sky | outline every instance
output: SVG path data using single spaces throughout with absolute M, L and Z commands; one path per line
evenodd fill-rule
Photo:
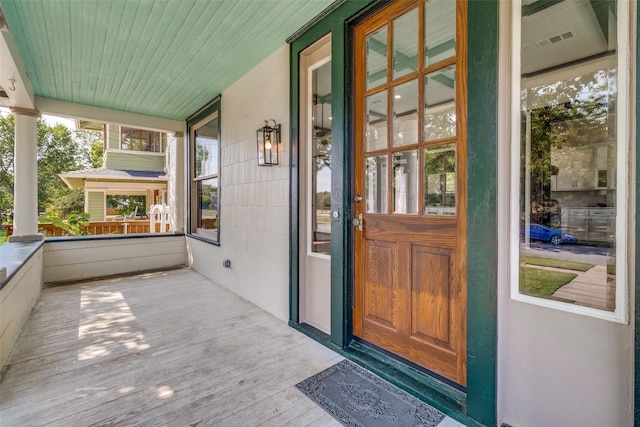
M 56 116 L 42 115 L 42 117 L 48 125 L 53 126 L 57 124 L 62 124 L 71 130 L 75 130 L 75 120 Z M 0 107 L 0 115 L 5 116 L 10 114 L 10 110 L 4 107 Z

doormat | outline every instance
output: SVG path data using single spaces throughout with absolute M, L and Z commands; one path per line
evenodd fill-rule
M 387 382 L 347 360 L 343 360 L 337 364 L 297 384 L 296 387 L 345 426 L 385 427 L 390 426 L 435 427 L 445 418 L 444 414 Z

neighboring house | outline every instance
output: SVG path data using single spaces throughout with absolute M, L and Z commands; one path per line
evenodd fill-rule
M 35 197 L 35 117 L 42 112 L 123 125 L 107 129 L 108 144 L 102 176 L 64 174 L 69 184 L 99 194 L 95 202 L 103 205 L 103 195 L 129 187 L 151 195 L 148 182 L 161 182 L 163 139 L 147 134 L 132 139 L 127 129 L 153 129 L 167 134 L 167 200 L 172 207 L 171 230 L 184 230 L 184 235 L 162 235 L 176 255 L 143 235 L 45 242 L 32 270 L 44 283 L 185 264 L 342 355 L 362 365 L 468 425 L 528 427 L 626 427 L 640 424 L 640 280 L 637 241 L 640 231 L 637 131 L 639 53 L 637 2 L 625 0 L 404 0 L 286 1 L 129 1 L 96 3 L 0 0 L 10 26 L 0 34 L 13 75 L 0 66 L 0 81 L 16 115 L 16 239 L 38 239 Z M 265 120 L 281 124 L 281 138 L 277 166 L 261 167 Z M 531 239 L 531 223 L 554 227 L 577 237 L 577 243 L 552 245 Z M 119 255 L 124 238 L 132 246 L 149 246 Z M 132 178 L 134 169 L 159 175 Z M 72 249 L 81 245 L 80 261 L 71 258 Z M 15 94 L 7 84 L 14 78 Z
M 114 125 L 77 120 L 77 129 L 102 130 L 104 135 L 104 146 L 103 167 L 96 169 L 90 169 L 61 173 L 60 177 L 71 189 L 83 189 L 85 193 L 85 211 L 90 213 L 91 221 L 103 221 L 117 217 L 116 207 L 108 203 L 108 196 L 143 196 L 145 201 L 145 211 L 136 212 L 138 216 L 148 213 L 152 204 L 167 203 L 167 188 L 168 178 L 165 165 L 167 138 L 166 133 Z

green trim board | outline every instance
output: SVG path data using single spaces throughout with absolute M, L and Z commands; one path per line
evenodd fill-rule
M 468 156 L 468 197 L 467 224 L 473 224 L 467 231 L 467 379 L 467 414 L 485 425 L 496 425 L 497 379 L 497 244 L 497 168 L 498 48 L 498 32 L 499 0 L 469 0 L 468 7 Z
M 349 61 L 346 19 L 368 10 L 369 5 L 382 3 L 369 0 L 353 0 L 343 2 L 316 23 L 307 28 L 305 32 L 290 37 L 290 205 L 289 219 L 290 227 L 290 260 L 289 264 L 290 298 L 290 320 L 299 323 L 299 243 L 300 233 L 298 220 L 300 211 L 299 202 L 300 183 L 298 178 L 300 169 L 299 156 L 300 105 L 299 100 L 299 56 L 302 51 L 329 33 L 332 33 L 332 90 L 333 96 L 332 109 L 332 164 L 340 165 L 349 164 L 345 156 L 350 156 L 350 152 L 344 148 L 349 144 L 347 132 L 350 114 L 350 110 L 345 107 L 348 97 L 346 90 L 345 79 L 350 77 L 344 76 L 345 60 Z M 336 261 L 350 256 L 349 248 L 350 222 L 343 219 L 351 214 L 343 208 L 349 206 L 350 194 L 350 181 L 345 180 L 344 172 L 340 166 L 332 170 L 333 211 L 339 212 L 338 218 L 331 221 L 332 241 L 342 244 L 341 249 L 332 248 L 331 299 L 333 308 L 336 303 L 345 304 L 342 310 L 331 310 L 331 325 L 342 325 L 338 328 L 332 327 L 332 340 L 339 345 L 346 345 L 350 339 L 350 324 L 345 315 L 350 292 L 347 285 L 350 279 L 350 273 L 344 261 Z
M 640 426 L 640 320 L 640 278 L 637 267 L 640 263 L 640 253 L 636 243 L 640 241 L 640 211 L 638 208 L 638 202 L 640 199 L 640 175 L 638 172 L 638 166 L 640 163 L 640 150 L 638 150 L 638 144 L 640 141 L 640 129 L 637 124 L 640 123 L 640 113 L 637 108 L 640 97 L 640 88 L 636 83 L 636 99 L 635 118 L 636 122 L 635 167 L 635 238 L 636 245 L 635 250 L 635 261 L 633 266 L 635 273 L 635 283 L 634 318 L 635 324 L 634 337 L 635 341 L 634 374 L 634 426 Z M 635 66 L 636 78 L 636 82 L 640 82 L 640 44 L 636 43 L 636 61 Z M 636 10 L 636 38 L 640 31 L 640 16 Z
M 345 347 L 337 345 L 331 341 L 331 336 L 307 324 L 289 321 L 290 326 L 350 360 L 366 368 L 377 375 L 405 391 L 419 398 L 430 405 L 467 426 L 483 426 L 475 420 L 465 415 L 466 411 L 465 394 L 461 391 L 454 388 L 436 379 L 418 372 L 407 365 L 385 357 L 384 355 L 357 342 Z
M 352 59 L 351 34 L 354 23 L 387 5 L 390 1 L 353 1 L 345 2 L 294 40 L 290 50 L 290 156 L 290 325 L 420 398 L 467 425 L 496 425 L 497 297 L 497 260 L 495 255 L 483 256 L 489 252 L 478 248 L 497 247 L 496 205 L 497 131 L 497 100 L 498 0 L 469 0 L 469 70 L 477 70 L 469 75 L 469 206 L 478 202 L 478 209 L 469 210 L 468 222 L 484 224 L 469 231 L 469 259 L 468 282 L 476 285 L 469 287 L 468 303 L 468 377 L 466 394 L 449 386 L 440 387 L 436 379 L 354 341 L 351 333 L 352 233 L 350 222 L 352 207 L 352 108 L 351 104 L 352 78 Z M 328 33 L 332 33 L 332 78 L 333 106 L 332 189 L 334 204 L 331 209 L 338 212 L 338 218 L 332 220 L 331 312 L 331 335 L 324 334 L 309 325 L 299 323 L 299 179 L 299 56 L 302 51 Z

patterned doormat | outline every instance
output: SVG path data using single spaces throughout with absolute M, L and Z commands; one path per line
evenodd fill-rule
M 440 412 L 398 388 L 347 360 L 343 360 L 337 364 L 299 383 L 296 387 L 344 425 L 347 426 L 386 427 L 391 425 L 396 426 L 435 427 L 446 417 Z

